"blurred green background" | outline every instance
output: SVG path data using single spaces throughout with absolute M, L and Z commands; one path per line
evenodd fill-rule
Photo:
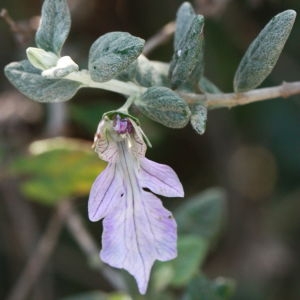
M 154 146 L 146 153 L 150 159 L 173 166 L 185 186 L 186 199 L 164 199 L 164 204 L 176 213 L 179 224 L 181 257 L 175 264 L 158 264 L 154 271 L 148 296 L 140 297 L 132 287 L 132 299 L 184 299 L 300 300 L 300 95 L 285 99 L 277 99 L 230 109 L 209 111 L 206 134 L 199 136 L 189 126 L 181 130 L 168 129 L 141 117 L 142 126 Z M 12 87 L 1 72 L 0 77 L 0 299 L 6 299 L 15 286 L 28 259 L 33 254 L 40 239 L 48 227 L 58 203 L 69 198 L 80 221 L 100 249 L 101 224 L 88 222 L 86 209 L 89 189 L 94 179 L 104 166 L 90 148 L 99 121 L 103 112 L 119 107 L 125 101 L 120 95 L 83 88 L 70 102 L 59 104 L 39 104 L 27 99 Z M 286 9 L 300 10 L 300 2 L 296 0 L 194 0 L 195 9 L 206 17 L 205 34 L 205 75 L 224 92 L 231 92 L 234 73 L 243 54 L 249 44 L 268 21 L 276 14 Z M 69 2 L 73 22 L 70 36 L 64 49 L 83 69 L 86 65 L 89 47 L 96 38 L 109 31 L 128 31 L 147 40 L 163 26 L 173 20 L 182 0 L 73 0 Z M 95 257 L 91 258 L 77 243 L 75 234 L 67 226 L 62 228 L 49 259 L 25 299 L 41 300 L 64 299 L 131 299 L 121 295 L 105 296 L 114 291 L 113 284 L 97 271 L 103 268 Z M 4 21 L 0 19 L 0 69 L 10 62 L 25 58 L 25 48 L 31 45 L 42 1 L 1 0 L 0 7 L 6 8 L 24 32 L 12 32 Z M 277 65 L 262 86 L 278 85 L 283 81 L 296 81 L 300 79 L 300 19 L 298 18 Z M 168 62 L 172 55 L 172 39 L 150 54 L 150 59 Z M 54 139 L 31 144 L 38 140 L 53 138 L 62 135 L 71 139 Z M 78 298 L 72 296 L 90 292 L 101 291 Z M 199 193 L 211 187 L 221 187 L 222 189 L 211 189 L 203 195 Z M 234 285 L 235 295 L 230 297 Z M 126 281 L 133 282 L 124 275 Z M 160 281 L 166 277 L 166 283 Z

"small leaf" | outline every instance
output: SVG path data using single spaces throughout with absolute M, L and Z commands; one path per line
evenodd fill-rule
M 234 81 L 234 92 L 244 92 L 254 88 L 261 84 L 264 80 L 271 72 L 275 65 L 279 57 L 288 38 L 294 23 L 296 15 L 295 10 L 287 10 L 272 18 L 270 22 L 266 25 L 256 38 L 250 45 L 243 57 L 235 74 Z
M 43 71 L 42 74 L 43 77 L 54 79 L 55 78 L 62 78 L 70 74 L 70 73 L 77 72 L 79 69 L 78 65 L 72 60 L 70 56 L 64 56 L 60 58 L 59 58 L 56 65 L 48 69 Z
M 145 41 L 143 39 L 133 36 L 126 32 L 111 32 L 102 36 L 95 41 L 91 47 L 89 55 L 89 69 L 91 76 L 94 81 L 102 82 L 107 81 L 115 77 L 129 66 L 142 52 Z
M 141 54 L 140 56 L 123 71 L 116 78 L 122 81 L 129 81 L 136 82 L 145 87 L 149 87 L 154 85 L 163 86 L 169 86 L 168 73 L 169 68 L 169 64 L 157 61 L 152 61 L 148 60 L 145 56 Z
M 38 47 L 56 54 L 59 55 L 62 47 L 69 33 L 71 25 L 71 21 L 69 9 L 66 0 L 45 0 L 42 7 L 42 12 L 40 25 L 38 29 L 35 37 L 36 43 Z
M 36 68 L 41 70 L 45 70 L 49 68 L 53 67 L 56 65 L 59 58 L 53 52 L 49 52 L 42 49 L 40 48 L 30 47 L 26 49 L 26 51 L 27 57 L 31 64 Z
M 192 104 L 194 105 L 190 105 L 191 115 L 191 119 L 190 121 L 193 128 L 197 133 L 201 135 L 204 134 L 206 126 L 207 116 L 207 109 L 204 105 L 198 104 Z
M 170 89 L 165 87 L 151 87 L 138 99 L 135 102 L 135 103 L 142 113 L 146 115 L 149 118 L 168 127 L 173 128 L 181 128 L 185 126 L 188 122 L 190 118 L 190 111 L 188 106 L 185 101 L 181 98 L 174 92 Z
M 222 93 L 222 91 L 212 82 L 208 79 L 206 77 L 202 76 L 199 81 L 199 84 L 198 84 L 201 91 L 205 93 L 212 93 L 210 94 Z
M 211 188 L 195 196 L 191 199 L 187 200 L 187 202 L 178 208 L 175 214 L 175 219 L 177 220 L 179 232 L 183 234 L 193 234 L 204 238 L 210 240 L 214 239 L 219 234 L 222 229 L 224 221 L 225 213 L 225 198 L 226 196 L 223 190 L 218 188 Z
M 150 62 L 144 55 L 140 55 L 136 60 L 127 67 L 124 71 L 119 74 L 117 78 L 123 81 L 129 81 L 136 82 L 142 86 L 146 87 L 150 87 L 154 85 L 163 85 L 164 81 L 166 81 L 166 76 L 160 74 L 153 64 L 151 60 Z
M 42 76 L 41 75 L 41 70 L 36 69 L 31 65 L 29 61 L 25 60 L 24 61 L 11 63 L 5 67 L 5 75 L 14 86 L 21 92 L 28 97 L 36 101 L 41 102 L 59 102 L 66 101 L 72 98 L 76 93 L 81 86 L 79 82 L 63 79 L 48 79 Z
M 116 79 L 123 81 L 135 81 L 135 75 L 137 71 L 137 60 L 136 60 L 132 62 L 127 68 L 117 75 Z
M 194 17 L 196 16 L 196 14 L 192 6 L 189 2 L 184 2 L 180 7 L 177 12 L 176 17 L 176 29 L 174 37 L 174 49 L 176 50 L 180 49 L 179 46 L 181 42 L 182 39 L 184 39 L 190 27 Z
M 154 67 L 157 66 L 150 61 L 144 56 L 142 55 L 138 57 L 137 62 L 137 66 L 135 76 L 135 81 L 141 85 L 145 87 L 150 87 L 155 85 L 160 86 L 167 84 L 167 78 L 164 74 L 159 72 L 158 68 Z
M 56 138 L 35 142 L 29 147 L 32 155 L 20 158 L 15 160 L 11 168 L 12 172 L 17 175 L 29 175 L 21 185 L 21 189 L 26 196 L 31 199 L 42 203 L 52 205 L 65 198 L 75 196 L 86 196 L 88 195 L 93 182 L 99 173 L 104 169 L 105 165 L 90 148 L 90 144 L 78 140 L 61 138 Z
M 153 286 L 156 291 L 162 291 L 169 285 L 176 287 L 181 287 L 187 284 L 193 277 L 197 272 L 201 266 L 206 256 L 208 248 L 208 244 L 203 238 L 191 235 L 185 235 L 179 236 L 178 243 L 178 253 L 177 258 L 171 261 L 167 262 L 160 263 L 158 262 L 153 273 Z
M 172 88 L 176 88 L 182 84 L 186 81 L 188 81 L 194 70 L 198 77 L 203 71 L 203 50 L 204 40 L 203 35 L 204 21 L 204 17 L 200 15 L 196 15 L 193 19 L 188 31 L 184 38 L 181 40 L 178 46 L 175 50 L 172 60 L 170 64 L 169 76 L 171 81 Z M 193 73 L 193 78 L 195 77 Z

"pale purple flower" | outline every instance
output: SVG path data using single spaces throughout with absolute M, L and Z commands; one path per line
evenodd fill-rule
M 106 169 L 98 176 L 93 185 L 89 197 L 88 210 L 90 221 L 97 221 L 103 218 L 102 250 L 99 255 L 103 261 L 116 268 L 124 268 L 135 277 L 141 294 L 145 295 L 152 266 L 155 260 L 166 261 L 177 257 L 177 234 L 176 223 L 171 213 L 163 207 L 161 200 L 152 193 L 168 197 L 183 197 L 184 193 L 182 186 L 176 174 L 169 166 L 157 163 L 145 158 L 146 146 L 141 128 L 130 118 L 122 118 L 116 114 L 113 121 L 105 116 L 100 123 L 95 138 L 94 147 L 100 158 L 108 162 Z

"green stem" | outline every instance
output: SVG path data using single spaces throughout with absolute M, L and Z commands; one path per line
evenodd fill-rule
M 133 103 L 135 99 L 135 98 L 134 94 L 133 96 L 128 97 L 126 101 L 118 110 L 120 112 L 124 112 L 122 113 L 128 114 L 128 111 L 130 107 Z
M 88 71 L 86 70 L 82 70 L 80 71 L 72 73 L 63 78 L 83 83 L 82 84 L 84 87 L 97 88 L 122 94 L 126 96 L 129 96 L 143 93 L 146 89 L 133 83 L 134 82 L 124 82 L 114 79 L 104 82 L 96 82 L 92 80 Z
M 227 107 L 228 108 L 251 103 L 261 101 L 282 97 L 286 98 L 292 95 L 300 94 L 300 81 L 288 83 L 284 82 L 278 86 L 265 88 L 261 88 L 242 93 L 199 94 L 178 92 L 178 93 L 188 104 L 201 103 L 210 109 L 221 108 Z M 106 82 L 96 82 L 92 80 L 87 70 L 83 70 L 78 72 L 74 72 L 64 77 L 67 79 L 80 82 L 84 87 L 98 88 L 118 93 L 123 95 L 129 97 L 125 103 L 120 109 L 126 112 L 133 102 L 136 95 L 142 94 L 147 89 L 132 82 L 125 82 L 114 79 Z

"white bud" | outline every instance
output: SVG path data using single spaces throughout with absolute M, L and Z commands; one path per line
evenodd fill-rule
M 58 56 L 51 52 L 46 51 L 42 49 L 33 47 L 30 47 L 26 49 L 26 51 L 27 57 L 31 64 L 35 67 L 42 70 L 45 70 L 55 66 L 57 64 L 58 60 Z
M 65 56 L 58 59 L 56 66 L 53 67 L 43 71 L 41 75 L 47 78 L 60 78 L 64 77 L 73 72 L 75 72 L 79 70 L 79 68 L 77 64 L 68 56 Z

